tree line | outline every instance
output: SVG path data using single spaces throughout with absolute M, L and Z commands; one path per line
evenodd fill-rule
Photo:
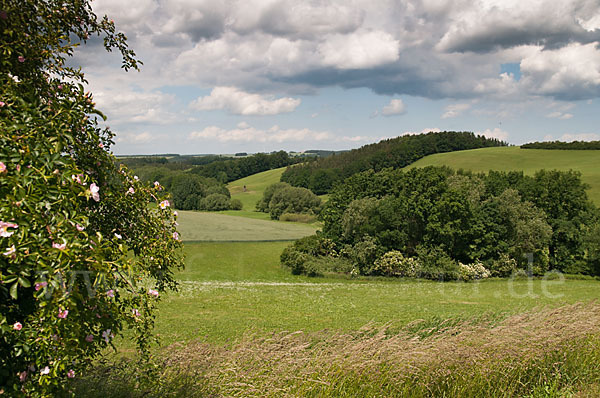
M 425 156 L 436 153 L 507 145 L 506 143 L 496 139 L 492 139 L 469 132 L 459 132 L 445 131 L 414 135 L 407 135 L 381 141 L 375 144 L 366 145 L 361 148 L 323 158 L 319 158 L 312 162 L 290 167 L 283 173 L 281 180 L 295 186 L 307 188 L 317 194 L 323 194 L 328 192 L 337 184 L 354 174 L 367 170 L 379 171 L 389 167 L 402 168 Z
M 600 141 L 575 141 L 571 142 L 551 141 L 546 142 L 538 142 L 528 143 L 521 146 L 522 149 L 543 149 L 566 150 L 600 150 Z

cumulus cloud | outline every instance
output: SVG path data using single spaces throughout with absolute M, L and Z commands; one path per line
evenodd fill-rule
M 388 105 L 384 106 L 381 112 L 382 115 L 385 116 L 401 115 L 405 113 L 406 113 L 405 105 L 401 99 L 392 99 Z
M 572 118 L 573 116 L 573 114 L 569 113 L 564 113 L 559 111 L 555 111 L 546 115 L 547 118 L 554 118 L 563 120 L 567 120 Z
M 171 123 L 177 119 L 176 114 L 168 110 L 169 106 L 174 102 L 174 95 L 158 92 L 140 92 L 124 89 L 118 90 L 107 90 L 95 91 L 94 99 L 98 107 L 107 115 L 109 123 L 136 123 L 159 124 L 166 124 Z
M 325 0 L 300 2 L 292 0 L 226 0 L 219 2 L 204 0 L 132 0 L 126 3 L 113 0 L 95 0 L 93 9 L 110 14 L 133 41 L 132 45 L 145 62 L 146 84 L 163 85 L 195 85 L 199 87 L 235 87 L 244 92 L 271 92 L 284 97 L 313 92 L 320 87 L 368 88 L 379 94 L 461 99 L 480 97 L 520 100 L 540 96 L 562 99 L 587 99 L 599 96 L 600 52 L 600 3 L 596 0 L 530 0 L 441 1 L 429 0 Z M 499 72 L 501 63 L 520 64 L 521 78 Z M 94 65 L 94 53 L 77 58 Z
M 486 136 L 484 137 L 490 138 L 494 138 L 503 141 L 507 141 L 508 137 L 509 137 L 509 133 L 505 131 L 498 128 L 494 128 L 493 130 L 491 129 L 487 129 L 483 131 L 479 131 L 475 134 Z
M 199 131 L 195 131 L 190 133 L 188 138 L 192 140 L 210 140 L 224 143 L 233 142 L 257 142 L 261 143 L 272 142 L 282 143 L 284 142 L 321 141 L 330 140 L 334 137 L 330 132 L 324 131 L 314 131 L 306 128 L 302 129 L 283 129 L 276 125 L 267 130 L 259 129 L 247 125 L 243 125 L 236 128 L 227 130 L 216 126 L 209 126 Z
M 574 141 L 595 141 L 600 140 L 600 136 L 599 134 L 591 133 L 579 133 L 575 134 L 566 134 L 562 135 L 559 139 L 561 141 L 569 142 Z
M 190 107 L 197 110 L 210 110 L 227 109 L 231 114 L 246 115 L 273 115 L 292 112 L 300 105 L 301 100 L 287 97 L 276 99 L 271 96 L 265 96 L 245 92 L 234 87 L 215 87 L 212 91 L 210 95 L 199 98 L 191 103 Z
M 118 143 L 143 144 L 150 143 L 164 138 L 164 136 L 160 134 L 154 134 L 147 131 L 134 133 L 132 132 L 121 132 L 117 133 L 115 140 Z
M 460 115 L 465 111 L 471 108 L 471 105 L 467 103 L 459 103 L 457 104 L 451 104 L 445 107 L 444 113 L 443 113 L 442 117 L 443 119 L 456 117 Z

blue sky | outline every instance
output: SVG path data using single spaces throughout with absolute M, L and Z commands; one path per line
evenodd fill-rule
M 74 62 L 83 65 L 98 107 L 108 116 L 108 124 L 116 134 L 115 154 L 179 153 L 183 154 L 251 152 L 279 150 L 348 149 L 402 134 L 446 130 L 471 131 L 517 144 L 538 140 L 599 140 L 598 116 L 600 91 L 600 4 L 595 0 L 529 1 L 505 0 L 307 0 L 224 0 L 220 2 L 200 0 L 96 0 L 93 4 L 96 14 L 107 14 L 128 37 L 130 44 L 144 63 L 141 72 L 122 72 L 116 55 L 102 54 L 94 41 L 77 51 Z

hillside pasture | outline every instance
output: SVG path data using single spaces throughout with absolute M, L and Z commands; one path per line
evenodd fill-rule
M 582 172 L 582 181 L 589 185 L 588 194 L 596 205 L 600 205 L 600 150 L 562 150 L 522 149 L 518 147 L 495 147 L 435 154 L 425 157 L 406 167 L 407 169 L 430 166 L 447 166 L 457 170 L 462 169 L 477 172 L 487 172 L 491 170 L 504 171 L 522 171 L 527 175 L 532 175 L 537 171 L 542 169 L 568 171 L 572 170 Z
M 298 239 L 315 233 L 318 227 L 311 225 L 282 222 L 246 217 L 239 217 L 227 214 L 190 211 L 179 211 L 178 228 L 183 241 L 277 241 Z
M 280 181 L 281 176 L 286 168 L 284 167 L 259 173 L 231 182 L 227 186 L 231 194 L 231 199 L 238 199 L 242 202 L 243 206 L 242 210 L 250 211 L 254 211 L 257 202 L 262 198 L 265 188 L 270 185 Z M 246 186 L 246 191 L 244 191 L 244 186 Z

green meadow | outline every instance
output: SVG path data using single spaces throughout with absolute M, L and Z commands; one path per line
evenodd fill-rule
M 250 211 L 254 210 L 257 202 L 261 199 L 265 188 L 270 185 L 280 181 L 280 178 L 286 168 L 284 167 L 256 174 L 231 182 L 227 186 L 231 194 L 232 199 L 239 199 L 243 205 L 243 210 Z M 244 191 L 244 186 L 246 187 L 246 191 Z
M 490 170 L 507 171 L 522 171 L 530 176 L 540 169 L 572 170 L 581 172 L 583 181 L 589 185 L 589 195 L 596 205 L 600 205 L 600 150 L 560 150 L 522 149 L 518 147 L 496 147 L 436 154 L 425 157 L 408 166 L 407 169 L 418 167 L 435 166 L 446 166 L 457 169 L 471 170 L 477 172 L 486 172 Z

